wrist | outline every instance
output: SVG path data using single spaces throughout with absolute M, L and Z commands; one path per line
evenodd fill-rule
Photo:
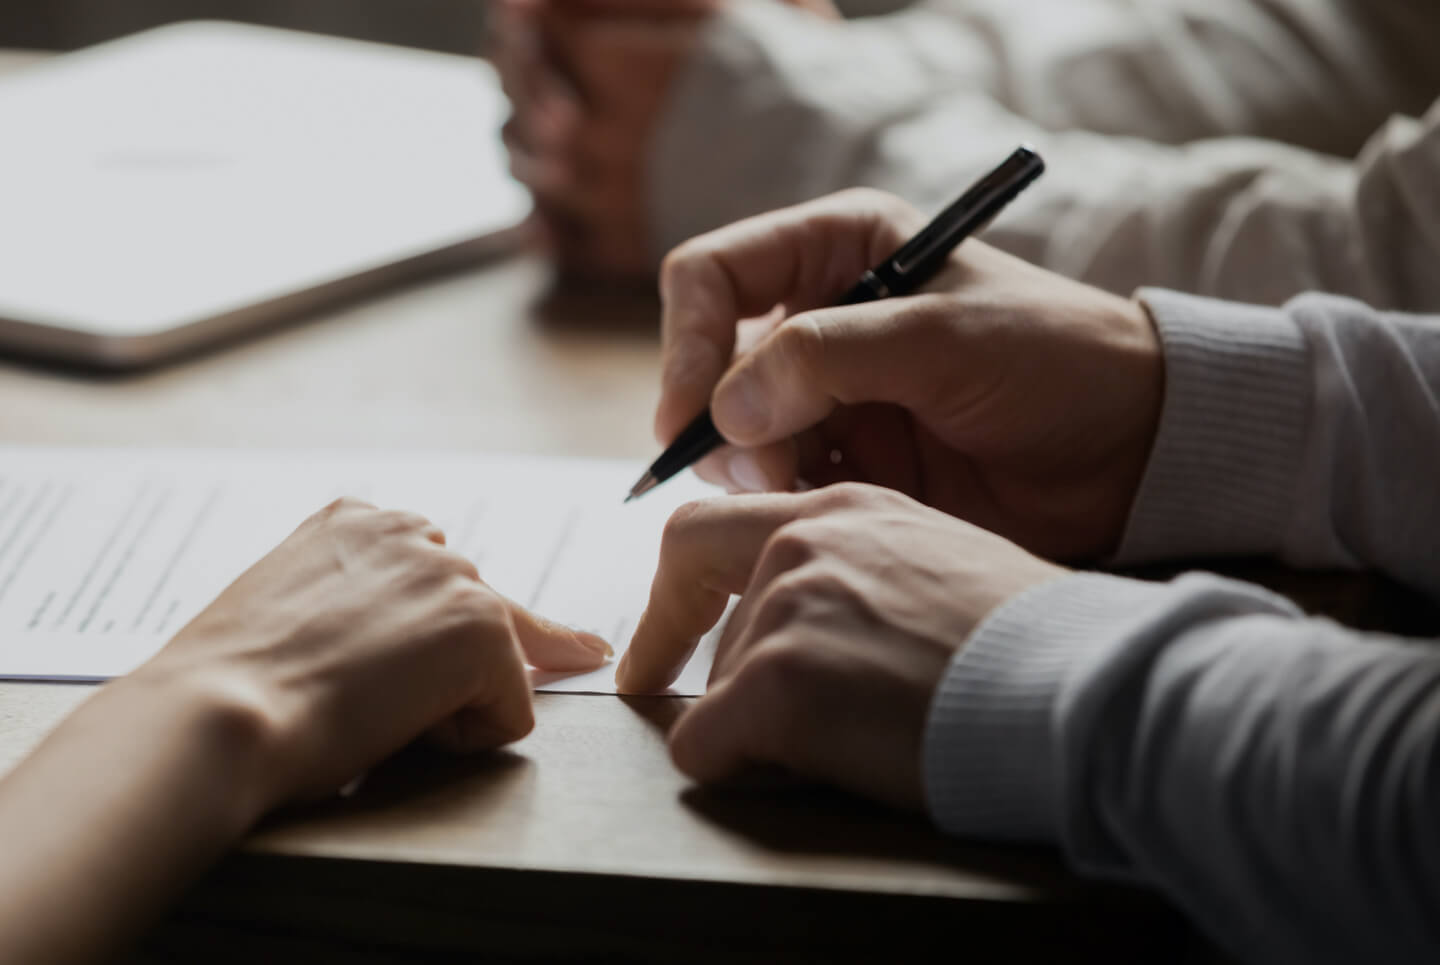
M 1076 480 L 1075 502 L 1063 508 L 1073 530 L 1069 545 L 1053 553 L 1063 559 L 1092 560 L 1112 558 L 1120 547 L 1155 444 L 1165 398 L 1165 358 L 1160 336 L 1146 306 L 1140 301 L 1091 290 L 1082 317 L 1087 320 L 1074 326 L 1074 340 L 1064 347 L 1070 391 L 1064 402 L 1074 413 L 1059 412 L 1057 416 L 1074 440 L 1073 446 L 1058 446 L 1051 457 L 1060 460 L 1058 474 Z
M 0 918 L 0 959 L 92 961 L 128 941 L 257 821 L 269 802 L 262 793 L 267 729 L 242 700 L 204 683 L 198 673 L 171 673 L 164 667 L 149 666 L 104 686 L 74 712 L 4 780 L 0 795 L 0 825 L 27 830 L 6 843 L 6 860 L 0 864 L 0 891 L 8 898 Z
M 143 732 L 148 727 L 172 743 L 171 759 L 191 774 L 190 784 L 207 788 L 194 802 L 208 814 L 213 832 L 229 841 L 242 834 L 285 797 L 279 779 L 283 729 L 279 715 L 261 689 L 238 675 L 203 666 L 171 667 L 157 660 L 106 686 L 97 700 L 115 720 L 130 721 L 130 726 Z
M 1115 500 L 1107 539 L 1101 557 L 1111 557 L 1119 548 L 1148 464 L 1160 426 L 1165 394 L 1165 363 L 1163 345 L 1156 323 L 1146 304 L 1137 297 L 1123 301 L 1124 327 L 1131 334 L 1123 348 L 1128 381 L 1133 387 L 1117 416 L 1116 424 L 1121 427 L 1117 442 L 1116 474 L 1113 487 Z

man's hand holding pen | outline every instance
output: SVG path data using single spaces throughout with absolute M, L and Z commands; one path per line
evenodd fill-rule
M 868 264 L 922 221 L 918 213 L 893 197 L 862 189 L 738 223 L 690 242 L 670 255 L 663 276 L 663 369 L 655 432 L 663 443 L 708 403 L 718 428 L 731 444 L 696 465 L 701 476 L 735 491 L 785 490 L 848 481 L 880 484 L 1014 540 L 1033 551 L 1061 559 L 1091 559 L 1109 553 L 1118 541 L 1158 423 L 1164 376 L 1158 337 L 1142 305 L 1050 274 L 972 240 L 950 256 L 942 273 L 917 296 L 823 309 Z
M 773 763 L 901 805 L 918 806 L 919 742 L 929 698 L 953 654 L 986 616 L 1011 597 L 1065 571 L 1040 559 L 1094 559 L 1114 550 L 1120 539 L 1158 425 L 1165 380 L 1159 337 L 1141 304 L 1063 279 L 974 241 L 961 247 L 919 295 L 827 308 L 861 272 L 924 222 L 916 211 L 893 197 L 861 189 L 758 217 L 696 239 L 670 255 L 663 274 L 663 374 L 655 431 L 665 443 L 707 405 L 728 443 L 695 466 L 701 475 L 734 491 L 782 490 L 774 495 L 725 497 L 680 510 L 668 528 L 651 601 L 617 676 L 623 689 L 643 692 L 665 686 L 735 593 L 742 598 L 724 633 L 709 690 L 672 733 L 672 750 L 681 768 L 703 781 L 723 777 L 748 761 Z

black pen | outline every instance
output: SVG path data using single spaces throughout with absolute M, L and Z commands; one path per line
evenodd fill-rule
M 1044 171 L 1044 162 L 1033 149 L 1022 145 L 1004 162 L 980 180 L 888 258 L 870 270 L 835 304 L 848 305 L 911 294 L 934 276 L 954 249 L 967 237 L 986 226 L 1011 201 Z M 686 426 L 630 491 L 625 501 L 633 500 L 674 476 L 725 443 L 707 409 Z

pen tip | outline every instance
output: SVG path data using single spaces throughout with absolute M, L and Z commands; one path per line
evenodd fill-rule
M 635 484 L 631 489 L 624 502 L 629 503 L 657 486 L 660 482 L 652 473 L 647 471 Z

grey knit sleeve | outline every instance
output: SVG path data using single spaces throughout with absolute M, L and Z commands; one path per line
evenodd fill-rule
M 1254 587 L 1199 574 L 1158 585 L 1100 575 L 1072 575 L 1022 593 L 989 617 L 960 650 L 932 700 L 923 753 L 929 808 L 939 825 L 957 834 L 1056 842 L 1081 871 L 1146 883 L 1169 896 L 1221 943 L 1249 960 L 1269 962 L 1440 961 L 1440 658 L 1440 643 L 1360 634 L 1323 620 L 1305 619 L 1292 604 Z M 1123 560 L 1265 553 L 1301 566 L 1371 568 L 1440 597 L 1440 319 L 1379 313 L 1347 299 L 1308 295 L 1280 309 L 1252 308 L 1150 290 L 1143 295 L 1163 338 L 1167 385 L 1159 431 L 1121 550 Z
M 1440 646 L 1356 633 L 1326 621 L 1305 619 L 1287 602 L 1256 588 L 1202 574 L 1159 585 L 1084 573 L 1052 581 L 1010 601 L 988 619 L 960 651 L 932 702 L 923 752 L 930 812 L 944 829 L 959 835 L 1056 843 L 1083 873 L 1147 884 L 1181 907 L 1210 936 L 1245 960 L 1269 963 L 1434 962 L 1440 956 L 1440 755 Z
M 1164 344 L 1167 386 L 1159 433 L 1119 553 L 1122 562 L 1232 555 L 1270 555 L 1300 567 L 1372 569 L 1440 598 L 1440 317 L 1379 313 L 1346 298 L 1306 295 L 1279 309 L 1250 308 L 1156 290 L 1142 295 L 1157 323 Z

